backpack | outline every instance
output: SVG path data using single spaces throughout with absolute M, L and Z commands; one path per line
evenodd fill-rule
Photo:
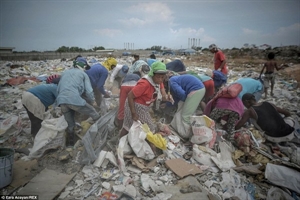
M 219 91 L 215 96 L 215 98 L 223 97 L 224 98 L 233 98 L 237 97 L 242 90 L 242 85 L 238 83 L 233 83 L 229 85 L 224 87 L 220 90 Z

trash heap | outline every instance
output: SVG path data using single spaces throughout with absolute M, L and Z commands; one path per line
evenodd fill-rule
M 149 132 L 146 127 L 137 126 L 138 139 L 133 140 L 131 133 L 120 139 L 118 146 L 110 149 L 106 144 L 107 140 L 118 133 L 114 124 L 114 117 L 117 112 L 118 98 L 105 99 L 102 117 L 94 124 L 89 123 L 89 119 L 77 120 L 77 134 L 80 139 L 73 148 L 65 148 L 63 135 L 57 134 L 56 141 L 45 143 L 32 154 L 36 141 L 30 136 L 30 123 L 26 112 L 21 103 L 22 92 L 38 84 L 45 84 L 46 77 L 52 74 L 59 74 L 72 66 L 72 61 L 47 60 L 45 61 L 15 62 L 6 62 L 0 61 L 1 92 L 0 109 L 0 142 L 1 146 L 17 149 L 29 148 L 30 154 L 16 150 L 15 157 L 16 166 L 23 167 L 17 163 L 31 162 L 34 167 L 30 168 L 30 179 L 18 185 L 14 183 L 7 187 L 1 189 L 2 194 L 11 195 L 20 195 L 26 193 L 35 178 L 45 173 L 45 168 L 69 175 L 68 180 L 52 195 L 57 199 L 153 199 L 161 200 L 174 199 L 239 199 L 243 200 L 264 199 L 299 199 L 300 189 L 300 149 L 292 152 L 290 148 L 283 152 L 275 152 L 266 144 L 262 133 L 251 126 L 240 131 L 240 137 L 233 140 L 224 139 L 225 132 L 214 121 L 203 115 L 195 116 L 194 132 L 191 142 L 183 140 L 172 128 L 163 123 L 164 119 L 157 113 L 153 112 L 153 118 L 160 126 L 161 134 Z M 300 122 L 300 90 L 296 81 L 280 76 L 276 81 L 274 92 L 274 96 L 261 101 L 268 101 L 291 112 L 293 118 Z M 255 77 L 259 74 L 251 70 L 238 71 L 231 70 L 228 84 L 242 77 Z M 63 123 L 63 117 L 59 108 L 52 108 L 51 113 L 57 124 Z M 198 72 L 205 71 L 205 66 L 188 66 L 188 69 Z M 102 62 L 106 58 L 88 57 L 90 63 Z M 146 138 L 160 150 L 153 152 L 145 140 Z M 130 65 L 131 60 L 127 58 L 118 58 L 118 62 Z M 43 200 L 43 193 L 38 197 Z M 205 129 L 205 134 L 199 133 Z M 198 130 L 199 135 L 195 134 Z

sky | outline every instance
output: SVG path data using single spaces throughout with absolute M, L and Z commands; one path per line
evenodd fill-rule
M 274 47 L 292 45 L 300 45 L 300 0 L 166 0 L 134 0 L 43 0 L 0 0 L 0 47 L 15 47 L 14 51 L 53 51 L 62 46 L 90 49 L 96 46 L 102 46 L 106 49 L 145 49 L 154 46 L 160 46 L 173 49 L 189 48 L 193 45 L 206 48 L 211 44 L 215 44 L 222 49 L 235 47 L 240 49 L 245 43 L 258 45 L 268 44 Z

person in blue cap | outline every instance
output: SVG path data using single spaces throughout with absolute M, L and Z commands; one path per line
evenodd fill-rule
M 67 134 L 66 141 L 66 146 L 73 146 L 75 143 L 75 112 L 77 112 L 88 116 L 92 118 L 94 122 L 100 118 L 100 115 L 96 111 L 94 107 L 97 106 L 95 100 L 94 95 L 89 76 L 83 71 L 88 64 L 84 58 L 81 57 L 76 59 L 73 63 L 74 68 L 65 71 L 62 75 L 57 89 L 58 95 L 56 99 L 56 105 L 60 106 L 63 114 L 68 124 L 67 131 L 66 129 Z

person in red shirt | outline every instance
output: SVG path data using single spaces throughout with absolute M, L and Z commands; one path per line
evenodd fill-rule
M 215 44 L 211 44 L 209 47 L 209 49 L 213 54 L 214 52 L 214 69 L 217 70 L 221 71 L 223 74 L 227 75 L 228 73 L 228 69 L 226 63 L 226 58 L 223 52 L 219 49 L 218 48 Z
M 169 101 L 173 103 L 173 99 L 171 95 L 167 95 L 163 83 L 167 72 L 165 64 L 159 61 L 155 61 L 151 66 L 149 74 L 140 79 L 137 83 L 128 94 L 127 99 L 125 103 L 125 107 L 123 127 L 122 128 L 119 135 L 120 138 L 127 134 L 134 121 L 140 121 L 143 123 L 147 123 L 151 131 L 154 132 L 156 131 L 156 124 L 153 122 L 149 112 L 150 107 L 155 100 L 160 98 L 164 101 Z

